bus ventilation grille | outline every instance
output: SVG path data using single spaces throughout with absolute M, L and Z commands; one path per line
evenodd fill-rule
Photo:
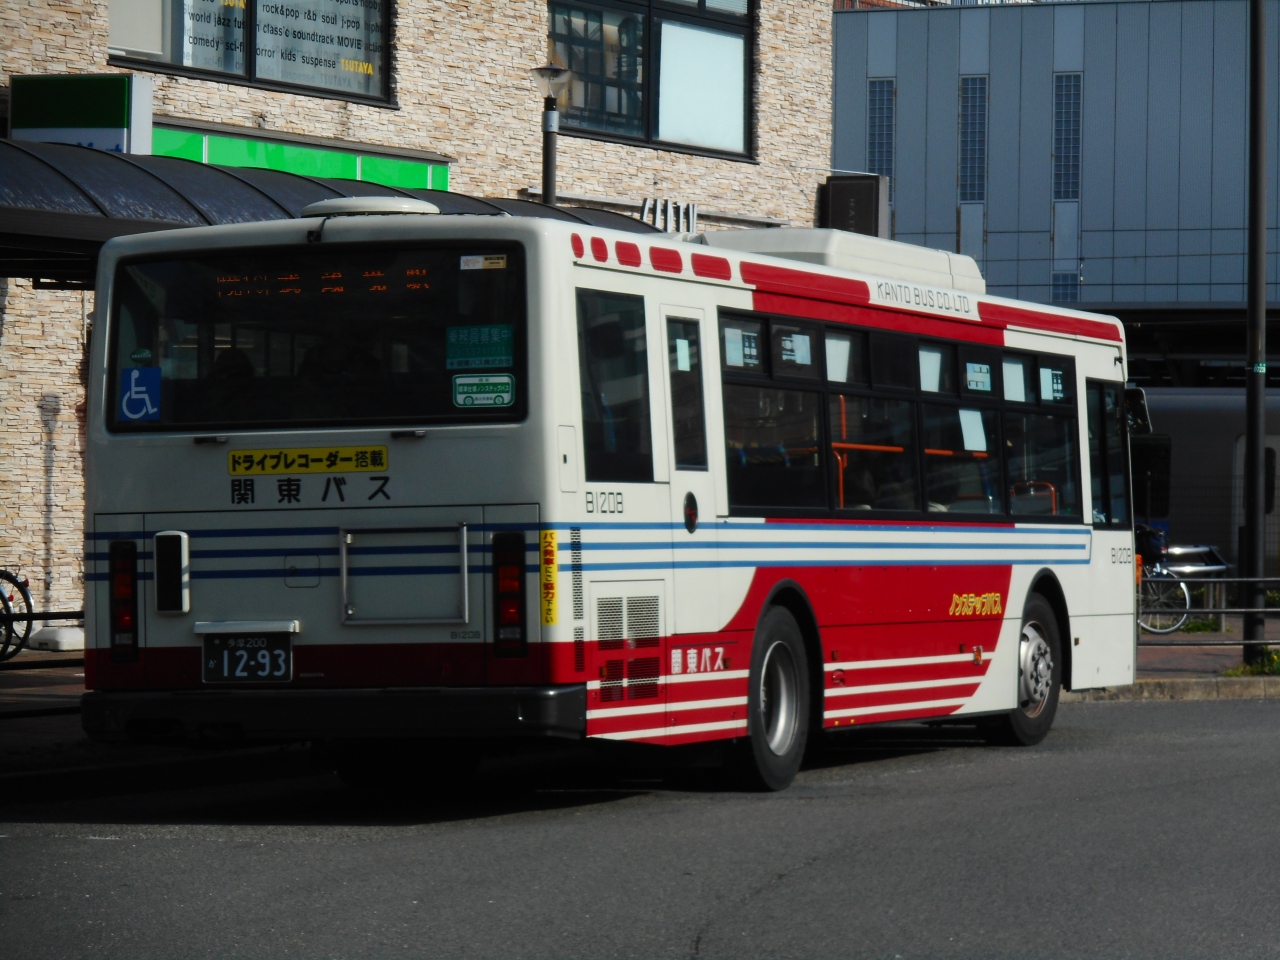
M 658 679 L 660 668 L 660 660 L 656 657 L 633 658 L 627 665 L 627 698 L 632 700 L 656 698 L 658 694 Z
M 599 598 L 597 605 L 597 629 L 598 645 L 600 650 L 613 650 L 622 648 L 625 635 L 623 617 L 623 597 Z
M 659 645 L 660 627 L 660 610 L 658 597 L 627 597 L 626 626 L 626 634 L 632 648 L 655 647 Z

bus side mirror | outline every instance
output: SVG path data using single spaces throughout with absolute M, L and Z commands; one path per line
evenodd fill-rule
M 1150 415 L 1144 390 L 1140 388 L 1127 388 L 1124 392 L 1124 399 L 1130 436 L 1144 436 L 1152 434 L 1152 428 Z
M 1171 438 L 1167 435 L 1146 434 L 1130 437 L 1133 486 L 1134 514 L 1138 518 L 1146 519 L 1167 517 L 1169 513 L 1171 462 Z

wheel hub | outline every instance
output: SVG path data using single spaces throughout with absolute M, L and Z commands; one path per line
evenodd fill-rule
M 1052 653 L 1041 626 L 1034 622 L 1029 622 L 1023 626 L 1020 645 L 1020 677 L 1019 704 L 1023 713 L 1029 717 L 1039 716 L 1049 698 L 1052 686 L 1053 668 Z
M 790 652 L 785 643 L 775 642 L 766 653 L 761 678 L 760 697 L 760 718 L 768 747 L 775 755 L 782 756 L 789 751 L 797 733 L 798 723 L 798 704 L 796 667 Z

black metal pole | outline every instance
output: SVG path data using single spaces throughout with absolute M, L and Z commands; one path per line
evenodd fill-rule
M 1247 407 L 1244 472 L 1245 552 L 1241 564 L 1245 577 L 1261 578 L 1264 574 L 1265 542 L 1264 536 L 1265 506 L 1264 476 L 1266 357 L 1266 144 L 1267 124 L 1265 112 L 1265 14 L 1263 0 L 1250 0 L 1250 41 L 1249 64 L 1250 103 L 1249 120 L 1248 268 L 1247 287 L 1248 308 Z M 1266 617 L 1260 613 L 1245 614 L 1243 659 L 1247 665 L 1262 661 Z M 1260 609 L 1265 603 L 1265 587 L 1256 580 L 1247 585 L 1247 608 Z
M 543 128 L 542 203 L 553 206 L 557 204 L 556 187 L 556 158 L 558 123 L 558 113 L 556 97 L 548 97 L 544 99 Z

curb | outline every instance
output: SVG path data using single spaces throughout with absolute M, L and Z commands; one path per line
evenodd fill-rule
M 1060 703 L 1079 702 L 1151 700 L 1184 700 L 1188 701 L 1256 699 L 1280 699 L 1280 676 L 1154 679 L 1137 680 L 1131 685 L 1060 693 Z

